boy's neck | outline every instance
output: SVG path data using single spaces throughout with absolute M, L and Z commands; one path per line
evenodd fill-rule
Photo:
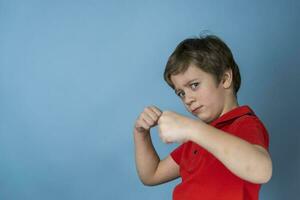
M 226 113 L 238 107 L 239 107 L 239 105 L 236 97 L 234 96 L 231 97 L 233 98 L 228 99 L 227 104 L 226 102 L 222 113 L 221 116 Z

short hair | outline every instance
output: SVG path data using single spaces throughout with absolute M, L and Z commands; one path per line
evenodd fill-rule
M 168 85 L 174 89 L 175 87 L 171 80 L 171 75 L 176 75 L 180 73 L 184 73 L 188 68 L 192 64 L 199 68 L 205 72 L 212 74 L 218 86 L 224 74 L 224 72 L 230 69 L 232 70 L 233 79 L 234 95 L 236 96 L 241 84 L 241 78 L 239 68 L 234 59 L 231 51 L 227 45 L 218 37 L 214 35 L 208 35 L 192 38 L 186 39 L 179 43 L 179 44 L 174 51 L 170 56 L 167 62 L 164 73 L 164 78 Z

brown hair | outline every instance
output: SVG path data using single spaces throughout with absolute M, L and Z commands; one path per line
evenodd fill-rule
M 169 58 L 164 72 L 164 78 L 168 85 L 174 89 L 174 85 L 171 80 L 171 75 L 176 75 L 185 72 L 191 64 L 192 64 L 204 71 L 213 75 L 218 86 L 223 76 L 225 71 L 230 69 L 232 70 L 233 78 L 234 93 L 236 96 L 241 84 L 241 78 L 238 65 L 237 65 L 229 48 L 221 39 L 214 35 L 202 36 L 204 37 L 189 38 L 182 41 L 176 48 Z

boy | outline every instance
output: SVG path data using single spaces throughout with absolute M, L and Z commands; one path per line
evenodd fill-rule
M 259 196 L 260 185 L 269 181 L 272 175 L 272 162 L 268 151 L 269 145 L 269 139 L 267 131 L 262 123 L 248 105 L 238 106 L 237 95 L 241 81 L 239 69 L 228 46 L 216 36 L 210 35 L 205 37 L 188 39 L 181 42 L 169 58 L 164 74 L 164 78 L 170 87 L 172 87 L 188 111 L 200 120 L 192 119 L 168 110 L 163 112 L 154 106 L 146 107 L 135 122 L 134 133 L 136 166 L 139 177 L 145 185 L 157 185 L 181 177 L 183 181 L 174 188 L 173 200 L 194 200 L 198 199 L 209 200 L 257 200 Z M 160 159 L 151 142 L 150 129 L 158 124 L 159 135 L 163 142 L 168 143 L 177 142 L 182 144 L 163 160 Z

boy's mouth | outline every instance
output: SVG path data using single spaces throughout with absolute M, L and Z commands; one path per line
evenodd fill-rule
M 203 107 L 201 106 L 198 107 L 192 110 L 192 113 L 196 113 Z

